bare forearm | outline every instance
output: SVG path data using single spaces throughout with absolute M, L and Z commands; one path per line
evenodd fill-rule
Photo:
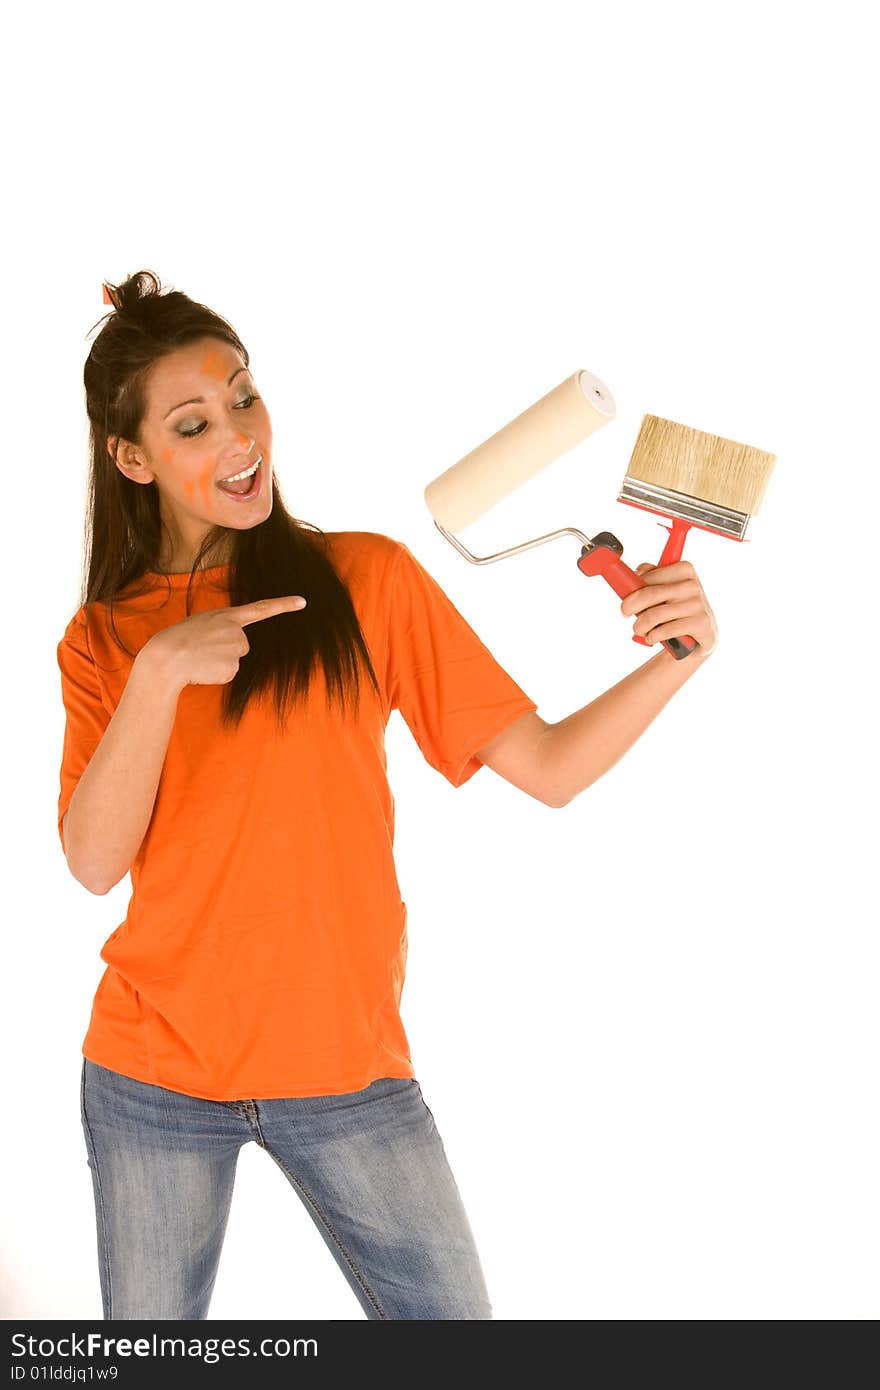
M 633 745 L 676 691 L 692 676 L 705 659 L 695 655 L 677 661 L 664 647 L 658 653 L 600 696 L 562 720 L 549 725 L 543 736 L 542 756 L 546 783 L 551 792 L 551 804 L 563 806 L 610 769 Z
M 93 893 L 104 894 L 124 876 L 136 856 L 150 822 L 176 710 L 180 688 L 147 645 L 136 657 L 121 698 L 99 744 L 75 788 L 63 825 L 68 864 L 74 876 Z

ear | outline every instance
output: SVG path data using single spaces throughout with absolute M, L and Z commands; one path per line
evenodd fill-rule
M 151 469 L 142 459 L 140 449 L 132 442 L 119 437 L 116 466 L 124 475 L 132 481 L 142 484 L 148 484 L 155 479 Z M 109 445 L 116 440 L 117 436 L 112 436 L 108 443 L 108 453 L 110 453 Z

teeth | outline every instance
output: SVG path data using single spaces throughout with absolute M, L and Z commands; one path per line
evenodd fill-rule
M 220 481 L 237 481 L 253 474 L 256 470 L 261 460 L 261 455 L 251 467 L 229 477 L 219 480 Z

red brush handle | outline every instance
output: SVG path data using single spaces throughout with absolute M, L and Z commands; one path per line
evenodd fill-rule
M 594 538 L 593 548 L 578 559 L 578 567 L 587 576 L 602 576 L 621 598 L 644 586 L 646 581 L 621 560 L 622 546 L 610 533 L 604 532 Z M 685 537 L 691 524 L 674 517 L 670 528 L 670 534 L 658 566 L 675 563 L 681 558 Z M 662 645 L 677 659 L 684 659 L 700 645 L 690 636 L 661 639 Z M 646 638 L 633 633 L 633 640 L 647 646 Z

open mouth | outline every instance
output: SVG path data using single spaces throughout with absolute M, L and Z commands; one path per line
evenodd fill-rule
M 249 476 L 231 483 L 227 482 L 219 482 L 215 485 L 227 496 L 240 500 L 255 496 L 259 489 L 262 473 L 262 456 L 259 457 L 254 472 Z

